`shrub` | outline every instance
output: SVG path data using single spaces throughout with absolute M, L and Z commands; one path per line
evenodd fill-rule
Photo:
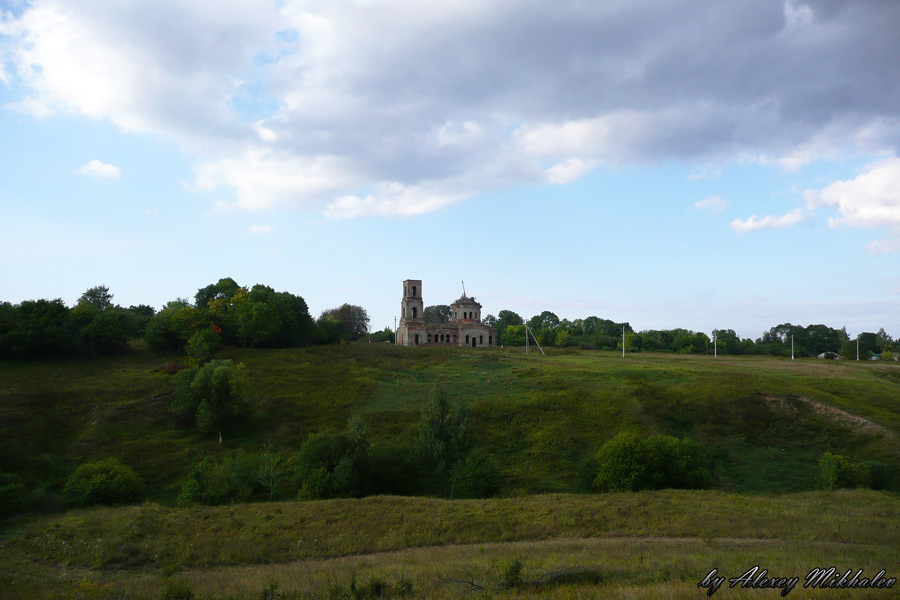
M 888 487 L 890 480 L 890 472 L 888 466 L 878 461 L 871 460 L 865 463 L 868 476 L 868 486 L 874 490 L 882 490 Z
M 452 404 L 441 386 L 435 386 L 427 404 L 423 409 L 419 429 L 419 451 L 422 457 L 433 463 L 436 472 L 442 475 L 448 473 L 456 463 L 464 458 L 471 446 L 471 436 L 468 407 L 462 403 Z
M 842 488 L 865 487 L 873 489 L 885 489 L 889 483 L 890 474 L 886 465 L 874 460 L 866 462 L 853 463 L 842 455 L 825 452 L 819 460 L 819 472 L 818 483 L 820 488 L 829 490 Z
M 64 494 L 74 506 L 87 506 L 97 504 L 109 505 L 134 502 L 142 498 L 143 482 L 134 470 L 114 458 L 106 459 L 82 464 L 70 475 L 64 488 Z
M 460 498 L 486 498 L 494 495 L 500 490 L 502 477 L 499 467 L 493 459 L 483 451 L 476 449 L 471 452 L 463 462 L 458 463 L 453 472 L 453 495 Z
M 360 416 L 354 415 L 348 422 L 346 429 L 342 432 L 320 432 L 309 437 L 301 448 L 297 461 L 297 473 L 302 483 L 299 496 L 302 499 L 312 499 L 346 497 L 361 497 L 368 491 L 371 459 L 365 426 Z
M 21 511 L 24 505 L 25 492 L 25 488 L 19 476 L 12 473 L 7 473 L 0 471 L 0 518 L 10 516 Z
M 262 487 L 258 485 L 259 459 L 257 455 L 239 450 L 235 455 L 227 454 L 217 457 L 208 457 L 193 467 L 190 474 L 177 499 L 178 504 L 200 504 L 213 505 L 231 502 L 246 502 L 255 497 L 261 497 L 265 494 Z
M 659 435 L 643 438 L 634 433 L 622 432 L 602 446 L 595 457 L 596 471 L 593 488 L 600 491 L 632 491 L 669 488 L 694 489 L 708 487 L 710 483 L 710 474 L 707 468 L 707 460 L 700 446 L 689 439 L 680 440 L 671 436 Z
M 201 366 L 209 361 L 221 344 L 221 339 L 214 328 L 210 327 L 197 331 L 189 338 L 185 347 L 185 352 L 190 358 L 194 365 Z
M 182 580 L 175 579 L 168 581 L 159 596 L 160 600 L 193 600 L 195 597 L 191 588 Z

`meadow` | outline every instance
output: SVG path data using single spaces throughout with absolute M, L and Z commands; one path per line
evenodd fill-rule
M 128 355 L 95 359 L 0 363 L 0 469 L 23 477 L 39 510 L 5 520 L 0 545 L 0 585 L 8 597 L 129 598 L 179 597 L 225 598 L 506 597 L 569 597 L 676 598 L 705 596 L 697 584 L 713 567 L 733 578 L 758 564 L 773 576 L 804 576 L 812 567 L 863 568 L 870 577 L 883 568 L 895 577 L 900 565 L 900 484 L 900 369 L 896 364 L 754 357 L 720 357 L 568 351 L 525 356 L 520 349 L 397 348 L 383 344 L 350 344 L 286 350 L 226 350 L 219 355 L 245 363 L 258 410 L 249 420 L 225 432 L 225 443 L 173 421 L 167 409 L 172 397 L 172 362 L 136 344 Z M 500 497 L 476 500 L 397 496 L 205 506 L 177 506 L 174 501 L 191 467 L 203 456 L 266 445 L 285 452 L 295 451 L 312 432 L 342 428 L 352 414 L 360 414 L 374 444 L 412 450 L 423 406 L 435 384 L 470 406 L 475 443 L 502 467 Z M 606 440 L 623 430 L 693 438 L 711 458 L 712 490 L 670 490 L 612 494 L 584 494 L 584 466 Z M 146 482 L 146 501 L 135 506 L 67 510 L 60 490 L 74 467 L 86 460 L 112 455 L 135 469 Z M 818 460 L 824 451 L 884 463 L 893 475 L 888 490 L 817 491 Z M 889 597 L 891 590 L 793 590 L 792 597 L 852 598 Z M 778 590 L 728 589 L 727 582 L 715 595 L 730 598 L 776 597 Z

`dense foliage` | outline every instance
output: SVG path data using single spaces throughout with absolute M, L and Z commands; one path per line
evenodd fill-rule
M 28 301 L 15 305 L 0 301 L 0 358 L 28 359 L 33 358 L 79 356 L 87 357 L 118 352 L 125 348 L 128 340 L 141 336 L 154 313 L 151 307 L 142 305 L 125 308 L 112 304 L 112 296 L 105 286 L 98 286 L 85 292 L 75 307 L 70 310 L 60 299 Z
M 709 486 L 711 482 L 707 459 L 699 445 L 687 438 L 681 440 L 672 436 L 658 435 L 643 437 L 631 432 L 621 432 L 603 445 L 596 455 L 596 475 L 594 479 L 594 488 L 599 491 L 637 491 L 651 489 L 701 489 Z
M 109 458 L 85 463 L 76 468 L 66 483 L 64 493 L 70 502 L 76 506 L 88 506 L 98 504 L 110 505 L 135 502 L 141 499 L 144 485 L 142 480 L 135 471 L 115 458 Z
M 841 488 L 856 488 L 861 487 L 873 489 L 885 489 L 890 479 L 890 474 L 886 465 L 878 461 L 872 460 L 864 462 L 852 462 L 842 455 L 825 452 L 819 462 L 819 484 L 822 489 L 831 490 Z
M 184 420 L 193 421 L 201 432 L 217 431 L 220 445 L 223 439 L 222 431 L 225 424 L 250 413 L 252 407 L 247 388 L 244 364 L 234 364 L 232 360 L 213 360 L 201 366 L 183 370 L 176 375 L 174 398 L 170 407 L 170 411 Z

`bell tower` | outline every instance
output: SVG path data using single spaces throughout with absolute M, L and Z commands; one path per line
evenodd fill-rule
M 422 296 L 422 280 L 405 280 L 403 283 L 403 295 L 401 303 L 401 324 L 424 321 L 424 306 Z

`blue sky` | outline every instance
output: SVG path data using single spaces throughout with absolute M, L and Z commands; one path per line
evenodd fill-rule
M 396 1 L 70 2 L 5 0 L 0 10 L 0 301 L 60 297 L 71 305 L 85 289 L 103 282 L 121 304 L 164 304 L 228 275 L 244 285 L 262 283 L 303 296 L 314 315 L 347 301 L 367 308 L 373 330 L 394 325 L 403 278 L 423 279 L 426 304 L 449 303 L 461 294 L 460 280 L 491 314 L 507 308 L 528 317 L 547 309 L 569 319 L 595 315 L 648 328 L 734 329 L 745 338 L 785 321 L 900 334 L 900 65 L 889 57 L 900 55 L 900 4 L 893 2 L 538 2 Z

